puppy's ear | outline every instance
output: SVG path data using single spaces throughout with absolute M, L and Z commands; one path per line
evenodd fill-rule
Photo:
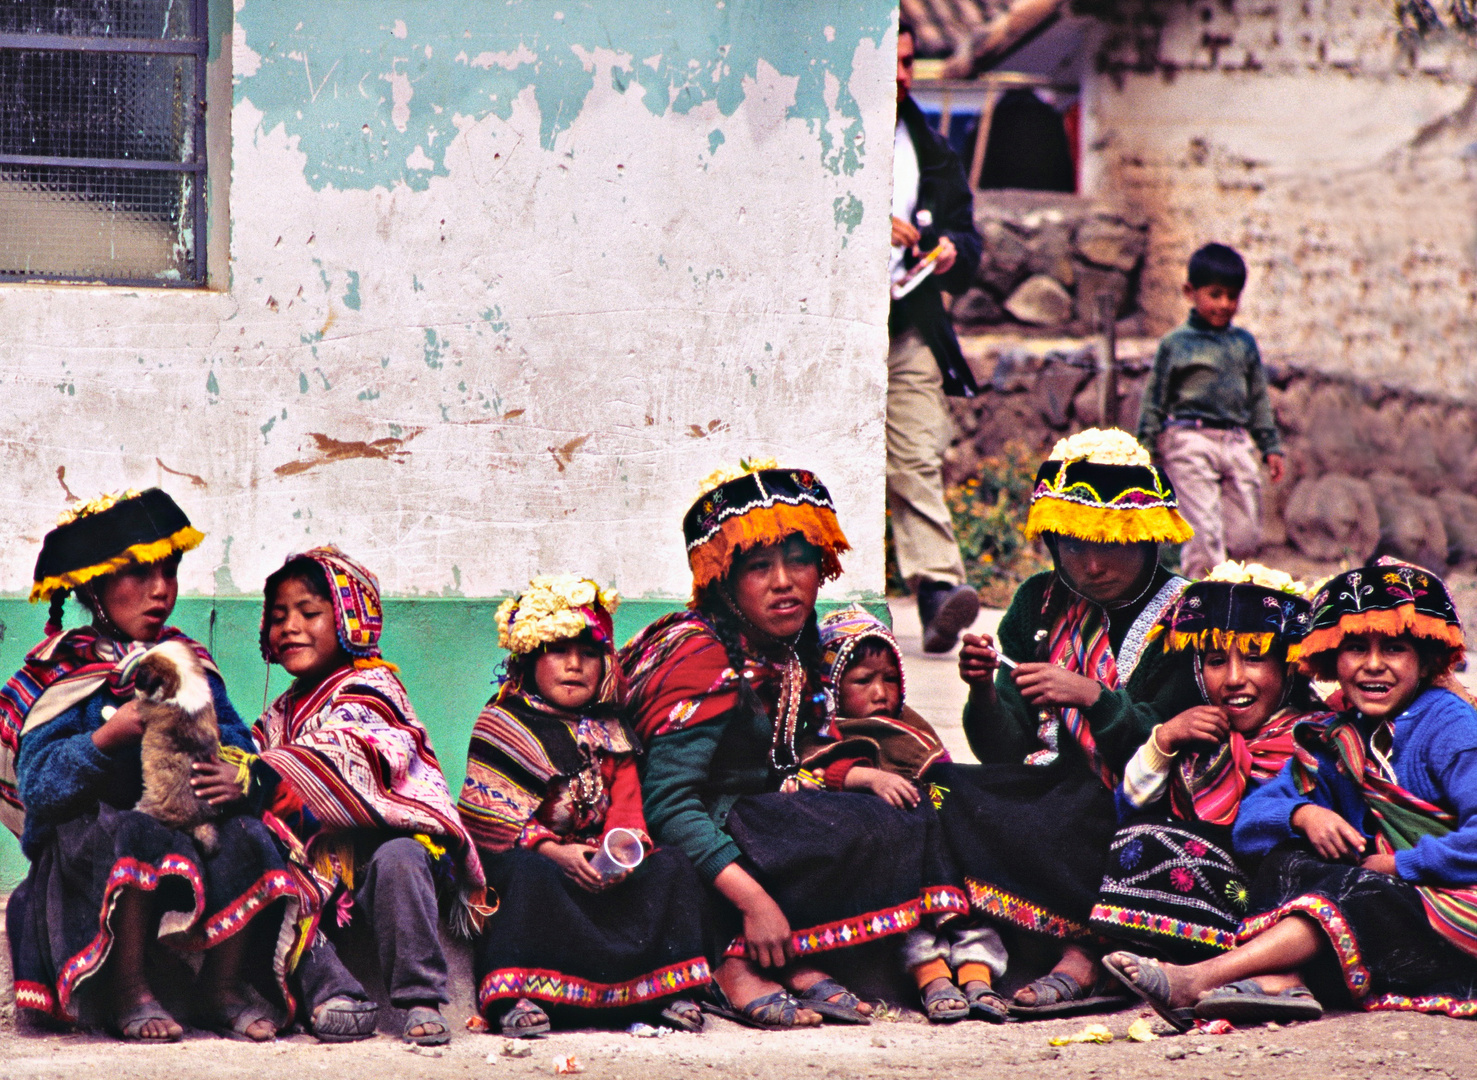
M 140 695 L 155 701 L 165 700 L 175 695 L 180 683 L 180 675 L 174 663 L 166 656 L 158 654 L 152 654 L 141 660 L 135 674 L 134 685 Z

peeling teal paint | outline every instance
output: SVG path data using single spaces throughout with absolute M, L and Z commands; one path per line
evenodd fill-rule
M 360 284 L 360 274 L 355 271 L 347 271 L 347 287 L 342 299 L 346 308 L 357 311 L 361 309 Z
M 448 174 L 440 153 L 446 143 L 444 113 L 509 119 L 517 96 L 530 87 L 540 112 L 540 146 L 549 151 L 579 117 L 595 84 L 596 69 L 584 65 L 597 48 L 617 54 L 611 84 L 621 93 L 637 93 L 652 115 L 685 114 L 710 101 L 725 118 L 734 115 L 763 62 L 797 83 L 787 117 L 805 122 L 819 143 L 821 165 L 833 173 L 855 173 L 865 153 L 859 105 L 849 90 L 854 52 L 862 41 L 880 42 L 896 17 L 896 0 L 857 0 L 845 7 L 808 0 L 776 9 L 746 2 L 717 6 L 707 0 L 628 0 L 616 6 L 584 0 L 512 0 L 496 5 L 407 4 L 390 0 L 320 0 L 307 6 L 270 0 L 245 0 L 236 16 L 237 31 L 260 57 L 259 71 L 236 79 L 235 98 L 261 109 L 266 131 L 282 124 L 307 156 L 306 179 L 312 188 L 367 189 L 399 183 L 424 191 L 433 176 Z M 826 102 L 828 75 L 835 80 L 834 114 Z M 398 19 L 406 23 L 406 38 L 392 32 Z
M 235 537 L 229 534 L 225 539 L 221 563 L 214 569 L 214 577 L 215 591 L 217 595 L 239 595 L 241 591 L 233 580 L 230 564 L 231 549 Z
M 428 327 L 425 331 L 424 359 L 428 368 L 438 370 L 444 367 L 443 360 L 445 341 L 439 338 L 435 330 Z
M 265 424 L 259 427 L 264 439 L 264 442 L 268 441 L 268 435 L 275 425 L 278 417 L 274 416 L 268 419 Z
M 723 145 L 726 140 L 724 134 L 721 130 L 715 129 L 709 135 L 708 143 L 710 155 L 715 155 L 719 146 Z
M 864 212 L 864 204 L 853 194 L 849 192 L 846 196 L 833 199 L 833 212 L 836 225 L 846 227 L 847 237 L 843 238 L 843 247 L 849 242 L 849 237 L 863 220 Z
M 300 394 L 307 394 L 310 388 L 308 379 L 305 373 L 299 372 L 299 390 Z

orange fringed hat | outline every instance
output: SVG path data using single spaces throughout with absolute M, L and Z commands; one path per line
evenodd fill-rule
M 1337 649 L 1345 636 L 1371 633 L 1394 636 L 1404 633 L 1439 642 L 1449 647 L 1445 671 L 1450 671 L 1464 654 L 1464 635 L 1456 608 L 1442 578 L 1420 567 L 1385 556 L 1370 566 L 1351 570 L 1332 578 L 1320 588 L 1312 602 L 1312 628 L 1302 642 L 1301 655 L 1304 671 L 1316 675 L 1318 655 Z
M 738 552 L 779 542 L 797 533 L 820 550 L 822 581 L 834 580 L 843 572 L 838 556 L 851 548 L 840 527 L 829 492 L 815 475 L 807 470 L 777 468 L 772 461 L 745 461 L 735 470 L 718 470 L 703 482 L 702 493 L 684 517 L 683 528 L 696 597 L 707 586 L 726 577 Z

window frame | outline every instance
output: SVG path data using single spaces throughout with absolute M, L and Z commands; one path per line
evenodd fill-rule
M 18 283 L 65 285 L 94 284 L 150 288 L 199 289 L 208 288 L 207 243 L 208 225 L 206 115 L 209 51 L 208 0 L 189 0 L 192 36 L 177 38 L 151 38 L 100 36 L 78 36 L 46 33 L 0 32 L 0 51 L 44 51 L 182 56 L 194 57 L 193 134 L 190 160 L 178 162 L 121 158 L 88 158 L 0 153 L 0 166 L 77 168 L 105 173 L 111 171 L 156 171 L 194 174 L 194 182 L 189 200 L 193 237 L 187 267 L 181 266 L 179 279 L 99 276 L 83 274 L 45 274 L 0 270 L 0 285 Z

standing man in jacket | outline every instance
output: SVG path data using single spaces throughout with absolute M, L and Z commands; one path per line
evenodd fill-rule
M 977 388 L 944 306 L 942 292 L 962 293 L 968 286 L 979 263 L 983 243 L 973 221 L 972 196 L 961 164 L 946 142 L 931 130 L 911 93 L 915 47 L 914 27 L 902 19 L 898 33 L 897 104 L 891 234 L 890 280 L 897 283 L 936 241 L 939 253 L 932 275 L 890 307 L 886 433 L 888 503 L 899 570 L 908 586 L 916 592 L 925 652 L 946 652 L 954 646 L 960 632 L 972 623 L 980 607 L 977 593 L 964 582 L 964 570 L 943 492 L 942 455 L 951 440 L 953 428 L 945 396 L 973 396 Z

